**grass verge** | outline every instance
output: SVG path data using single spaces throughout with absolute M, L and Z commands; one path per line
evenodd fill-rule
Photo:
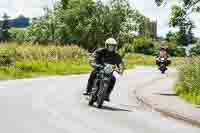
M 192 58 L 187 61 L 183 67 L 180 68 L 179 73 L 179 80 L 175 87 L 175 89 L 176 93 L 187 101 L 193 104 L 200 105 L 200 58 L 198 57 L 194 57 L 196 58 Z
M 45 45 L 34 45 L 27 43 L 21 45 L 14 43 L 7 43 L 3 44 L 0 44 L 0 79 L 9 79 L 26 78 L 42 76 L 53 75 L 61 75 L 78 74 L 90 72 L 91 68 L 88 63 L 88 52 L 85 50 L 76 46 L 67 46 Z M 155 57 L 141 54 L 127 54 L 124 59 L 125 63 L 127 69 L 133 68 L 137 65 L 155 65 Z M 176 65 L 182 62 L 182 58 L 173 58 L 173 65 Z

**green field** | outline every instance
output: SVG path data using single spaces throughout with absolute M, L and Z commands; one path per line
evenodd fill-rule
M 7 44 L 0 44 L 0 79 L 7 79 L 26 78 L 42 76 L 51 75 L 62 75 L 77 74 L 90 72 L 91 68 L 88 63 L 88 59 L 89 55 L 87 51 L 77 46 L 66 46 L 44 45 L 33 45 L 28 43 L 19 45 L 15 43 L 11 43 Z M 155 57 L 141 54 L 127 54 L 124 59 L 125 65 L 127 69 L 133 68 L 137 65 L 155 65 Z M 183 58 L 172 58 L 174 66 L 183 62 Z
M 127 68 L 132 68 L 136 65 L 143 65 L 156 66 L 155 61 L 156 57 L 155 59 L 155 56 L 146 55 L 142 54 L 128 54 L 125 56 L 125 60 L 124 58 Z M 172 57 L 171 59 L 172 63 L 171 66 L 177 66 L 183 64 L 185 62 L 185 58 L 181 57 Z
M 1 44 L 0 47 L 0 79 L 9 79 L 24 78 L 41 76 L 48 75 L 60 75 L 75 74 L 84 73 L 90 71 L 91 68 L 88 64 L 87 60 L 88 52 L 76 46 L 60 46 L 48 45 L 50 46 L 34 45 L 28 44 L 18 45 L 13 43 L 11 44 Z

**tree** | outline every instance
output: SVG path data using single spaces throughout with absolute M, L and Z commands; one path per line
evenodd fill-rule
M 187 35 L 188 39 L 188 43 L 191 44 L 195 44 L 197 42 L 196 38 L 195 38 L 193 33 L 192 30 L 194 29 L 194 25 L 192 23 L 189 28 L 188 26 L 188 32 L 187 30 L 188 37 Z
M 186 14 L 189 14 L 193 12 L 200 12 L 200 4 L 199 6 L 200 0 L 180 0 L 179 3 L 180 1 L 186 11 L 189 12 Z M 170 0 L 155 0 L 155 4 L 156 2 L 157 6 L 161 6 L 164 2 L 165 1 L 166 2 Z
M 95 2 L 92 0 L 78 1 L 80 0 L 72 0 L 68 1 L 68 8 L 64 9 L 58 9 L 58 15 L 57 13 L 58 19 L 62 26 L 65 30 L 64 35 L 66 35 L 68 39 L 64 41 L 66 41 L 69 43 L 74 43 L 83 45 L 85 47 L 92 47 L 91 45 L 92 40 L 90 35 L 92 34 L 93 30 L 92 24 L 92 20 L 94 16 L 95 8 Z M 63 32 L 61 29 L 60 32 Z
M 9 21 L 9 17 L 5 12 L 2 18 L 3 18 L 3 20 L 1 26 L 1 32 L 2 36 L 1 39 L 3 41 L 8 41 L 10 39 L 9 28 L 10 30 Z
M 177 37 L 177 33 L 170 31 L 166 34 L 166 40 L 169 42 L 176 42 Z
M 124 34 L 122 33 L 127 33 L 130 31 L 128 30 L 133 30 L 133 22 L 137 20 L 136 17 L 136 12 L 130 6 L 128 0 L 112 0 L 107 4 L 103 3 L 101 0 L 97 0 L 95 3 L 93 0 L 87 0 L 83 2 L 80 2 L 76 0 L 71 0 L 67 1 L 67 6 L 64 10 L 60 10 L 61 14 L 60 20 L 65 26 L 65 28 L 70 39 L 66 41 L 72 43 L 76 43 L 80 44 L 85 47 L 90 49 L 95 47 L 104 45 L 104 41 L 109 37 L 113 37 L 117 39 L 120 43 L 122 45 L 122 40 Z
M 155 4 L 156 2 L 157 6 L 161 6 L 161 4 L 162 4 L 164 0 L 155 0 Z
M 181 27 L 180 30 L 177 35 L 177 45 L 182 46 L 187 46 L 188 45 L 188 41 L 185 27 Z
M 63 44 L 77 44 L 87 49 L 92 50 L 100 46 L 104 45 L 104 41 L 109 37 L 113 37 L 117 39 L 121 47 L 128 41 L 130 37 L 128 36 L 131 31 L 139 30 L 137 29 L 142 21 L 141 16 L 144 17 L 136 10 L 131 8 L 128 0 L 110 0 L 109 3 L 104 3 L 100 0 L 86 0 L 82 1 L 78 0 L 62 0 L 56 4 L 53 11 L 47 11 L 47 15 L 44 16 L 35 21 L 30 27 L 29 30 L 30 40 L 34 40 L 36 42 L 41 42 L 50 41 L 54 40 Z M 50 39 L 53 37 L 50 35 L 53 35 L 54 39 Z M 52 24 L 52 20 L 54 20 Z
M 62 9 L 67 9 L 68 7 L 69 1 L 71 0 L 61 0 Z
M 179 29 L 178 36 L 178 40 L 177 40 L 179 44 L 184 43 L 181 45 L 187 45 L 194 42 L 192 31 L 192 30 L 194 27 L 194 25 L 190 17 L 189 18 L 190 14 L 195 13 L 199 13 L 200 11 L 200 0 L 181 0 L 179 3 L 179 5 L 175 5 L 172 7 L 172 11 L 170 19 L 170 26 L 174 27 L 178 27 Z M 155 1 L 159 7 L 163 2 L 165 0 L 155 0 Z
M 53 26 L 56 26 L 51 24 L 53 24 L 52 19 L 52 12 L 47 8 L 44 9 L 46 13 L 45 14 L 45 15 L 33 21 L 31 26 L 29 27 L 28 28 L 28 39 L 25 40 L 29 40 L 33 42 L 46 43 L 51 41 L 54 42 L 54 33 L 55 27 Z M 52 32 L 53 30 L 53 34 Z

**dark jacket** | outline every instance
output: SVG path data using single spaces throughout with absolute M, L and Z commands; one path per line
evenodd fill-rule
M 114 65 L 119 65 L 123 63 L 122 60 L 121 56 L 117 53 L 115 52 L 111 52 L 106 48 L 101 48 L 97 49 L 92 55 L 92 59 L 93 57 L 92 63 L 103 65 L 105 63 L 111 64 Z

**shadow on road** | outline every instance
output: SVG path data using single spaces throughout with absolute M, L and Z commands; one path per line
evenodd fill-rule
M 156 95 L 169 96 L 177 96 L 177 94 L 173 93 L 153 93 Z
M 111 111 L 116 111 L 129 112 L 133 112 L 130 110 L 124 109 L 115 107 L 111 107 L 107 106 L 104 105 L 101 109 Z
M 200 105 L 197 105 L 196 108 L 200 109 Z

